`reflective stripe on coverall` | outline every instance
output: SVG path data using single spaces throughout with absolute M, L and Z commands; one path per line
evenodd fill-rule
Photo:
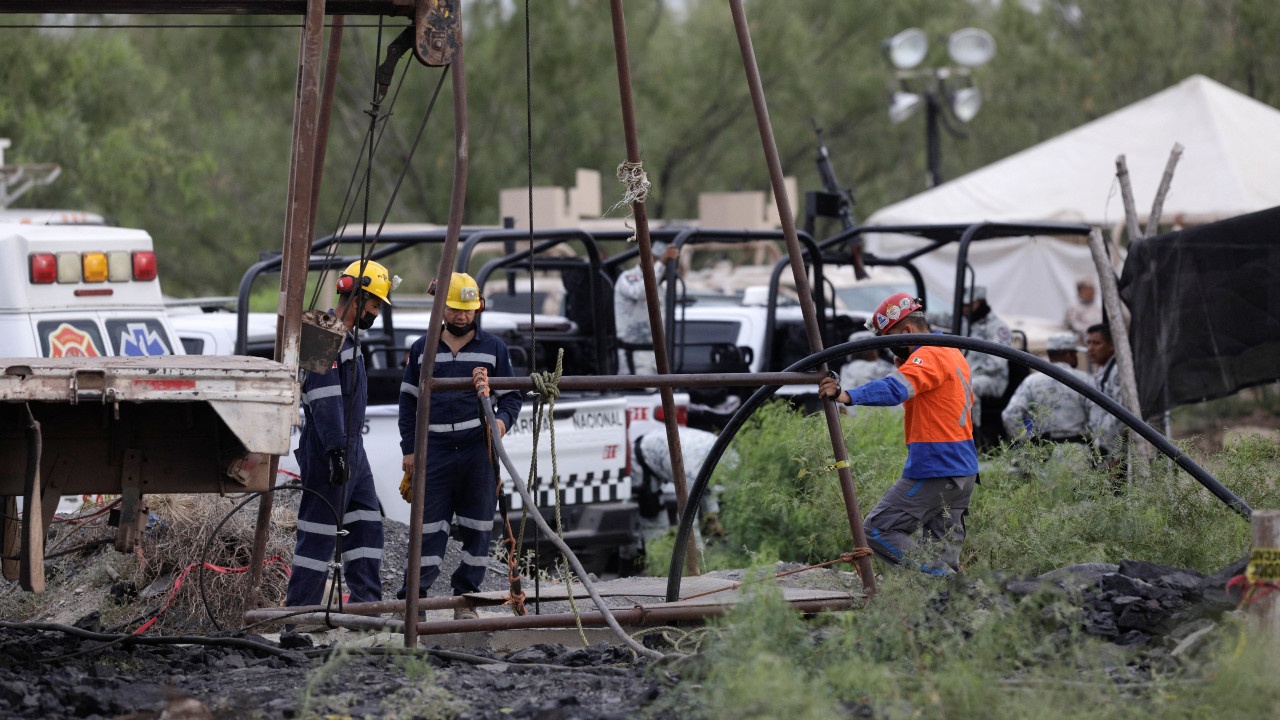
M 456 514 L 463 554 L 462 561 L 450 579 L 454 595 L 479 591 L 485 573 L 496 505 L 496 479 L 474 390 L 457 391 L 432 391 L 429 421 L 421 554 L 420 596 L 425 596 L 441 570 L 451 523 Z M 478 329 L 475 336 L 455 355 L 441 339 L 437 351 L 433 376 L 437 378 L 471 378 L 474 367 L 485 367 L 491 377 L 514 377 L 507 347 L 498 337 Z M 414 452 L 421 360 L 426 340 L 424 335 L 411 346 L 401 386 L 399 417 L 402 451 L 406 456 Z M 522 400 L 519 392 L 511 391 L 498 394 L 494 416 L 510 428 L 518 417 Z M 397 596 L 403 598 L 406 590 L 402 587 Z
M 302 387 L 303 424 L 299 446 L 295 452 L 303 486 L 324 497 L 324 501 L 309 491 L 301 494 L 298 517 L 297 540 L 286 599 L 288 606 L 324 603 L 324 588 L 334 554 L 337 529 L 334 512 L 340 514 L 343 528 L 348 533 L 342 540 L 343 574 L 353 603 L 382 600 L 380 569 L 383 544 L 382 514 L 362 439 L 367 401 L 367 387 L 363 357 L 356 353 L 352 335 L 348 334 L 334 367 L 326 374 L 308 373 Z M 342 488 L 330 485 L 329 450 L 344 449 L 349 469 L 349 480 Z

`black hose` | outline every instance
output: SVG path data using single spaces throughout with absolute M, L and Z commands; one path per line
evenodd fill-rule
M 262 642 L 246 638 L 220 637 L 213 637 L 194 635 L 181 635 L 175 636 L 102 633 L 62 624 L 41 622 L 18 622 L 0 621 L 0 629 L 22 629 L 40 631 L 57 631 L 85 639 L 101 641 L 109 644 L 92 650 L 100 650 L 111 645 L 162 645 L 193 644 L 251 649 L 275 656 L 288 656 L 297 657 L 299 653 Z M 52 658 L 45 662 L 67 659 L 72 655 L 64 655 L 56 658 Z
M 841 356 L 896 346 L 937 346 L 978 351 L 1013 361 L 1044 373 L 1089 399 L 1120 420 L 1176 463 L 1226 505 L 1247 520 L 1251 517 L 1252 508 L 1224 486 L 1211 474 L 1201 467 L 1159 432 L 1114 400 L 1074 375 L 1037 356 L 998 343 L 967 337 L 936 333 L 926 334 L 905 334 L 867 338 L 830 347 L 806 357 L 786 368 L 786 372 L 806 371 Z M 689 492 L 686 508 L 697 508 L 716 465 L 736 433 L 756 409 L 772 396 L 780 386 L 766 385 L 758 389 L 732 416 L 713 444 Z M 668 577 L 667 602 L 678 602 L 683 567 L 684 549 L 689 542 L 695 513 L 686 512 L 681 518 L 672 554 Z

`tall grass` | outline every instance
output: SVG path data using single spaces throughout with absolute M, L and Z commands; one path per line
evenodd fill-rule
M 877 599 L 851 612 L 820 617 L 807 627 L 775 588 L 757 585 L 703 643 L 702 662 L 680 688 L 688 696 L 686 717 L 727 718 L 982 718 L 986 720 L 1058 719 L 1100 720 L 1156 717 L 1192 720 L 1208 717 L 1257 718 L 1274 716 L 1280 705 L 1274 672 L 1280 653 L 1272 643 L 1244 641 L 1252 627 L 1238 618 L 1222 618 L 1223 627 L 1194 658 L 1151 654 L 1143 647 L 1123 647 L 1084 635 L 1075 605 L 1064 595 L 1048 590 L 1016 602 L 1004 596 L 988 577 L 949 584 L 917 573 L 894 573 L 884 576 Z
M 1146 481 L 1117 485 L 1075 448 L 1005 448 L 983 458 L 982 480 L 973 497 L 960 579 L 949 583 L 909 571 L 894 571 L 876 561 L 880 593 L 861 609 L 823 617 L 808 627 L 767 583 L 747 595 L 704 644 L 702 663 L 682 687 L 690 692 L 689 717 L 730 717 L 1025 718 L 1270 717 L 1280 711 L 1280 692 L 1273 683 L 1280 652 L 1251 635 L 1251 626 L 1234 614 L 1217 618 L 1218 629 L 1198 651 L 1175 659 L 1164 653 L 1147 665 L 1142 647 L 1123 647 L 1085 635 L 1076 599 L 1049 589 L 1017 601 L 1001 593 L 999 577 L 1035 575 L 1074 563 L 1143 560 L 1211 573 L 1240 558 L 1249 546 L 1249 525 L 1185 473 L 1157 459 Z M 721 519 L 729 534 L 724 544 L 707 547 L 707 566 L 830 560 L 851 547 L 850 533 L 823 421 L 777 405 L 763 408 L 733 443 L 741 459 L 732 476 L 715 477 L 723 487 Z M 904 456 L 899 415 L 879 410 L 843 420 L 860 508 L 864 514 L 899 474 Z M 1254 508 L 1280 508 L 1280 443 L 1253 435 L 1197 461 Z
M 1136 559 L 1212 572 L 1240 557 L 1248 547 L 1248 523 L 1181 469 L 1157 457 L 1146 481 L 1115 481 L 1105 472 L 1094 468 L 1080 446 L 1020 446 L 985 455 L 966 524 L 969 530 L 961 565 L 967 571 L 991 569 L 1028 576 L 1071 564 Z M 730 445 L 741 459 L 730 473 L 717 469 L 712 481 L 722 487 L 720 517 L 730 537 L 707 548 L 707 567 L 735 567 L 781 561 L 812 563 L 831 560 L 852 548 L 851 532 L 824 421 L 777 402 L 761 408 Z M 900 475 L 905 456 L 900 414 L 889 409 L 860 408 L 857 417 L 841 417 L 860 513 L 865 514 Z M 1253 508 L 1280 507 L 1280 443 L 1260 436 L 1246 436 L 1199 463 Z

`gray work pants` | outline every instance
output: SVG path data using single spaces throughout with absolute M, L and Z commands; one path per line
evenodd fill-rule
M 977 475 L 918 479 L 900 478 L 885 494 L 863 521 L 868 543 L 877 557 L 894 565 L 900 564 L 918 546 L 913 536 L 918 529 L 924 539 L 938 543 L 941 549 L 936 558 L 922 561 L 920 570 L 933 574 L 944 574 L 957 568 L 966 532 L 964 522 Z

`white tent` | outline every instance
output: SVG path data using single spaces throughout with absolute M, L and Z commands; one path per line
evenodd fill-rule
M 1116 156 L 1124 154 L 1141 224 L 1145 222 L 1174 143 L 1185 146 L 1163 207 L 1162 220 L 1198 224 L 1280 205 L 1280 111 L 1205 77 L 1196 74 L 1173 87 L 1002 160 L 875 212 L 867 222 L 874 225 L 992 221 L 1056 221 L 1118 226 L 1125 220 L 1115 173 Z M 1097 277 L 1087 247 L 1048 238 L 975 242 L 969 255 L 979 284 L 987 285 L 992 306 L 1004 314 L 1024 314 L 1059 320 L 1074 297 L 1077 277 Z M 955 251 L 939 250 L 917 261 L 932 293 L 952 293 L 955 271 Z M 883 235 L 868 239 L 868 250 L 889 255 L 917 245 L 918 241 Z

